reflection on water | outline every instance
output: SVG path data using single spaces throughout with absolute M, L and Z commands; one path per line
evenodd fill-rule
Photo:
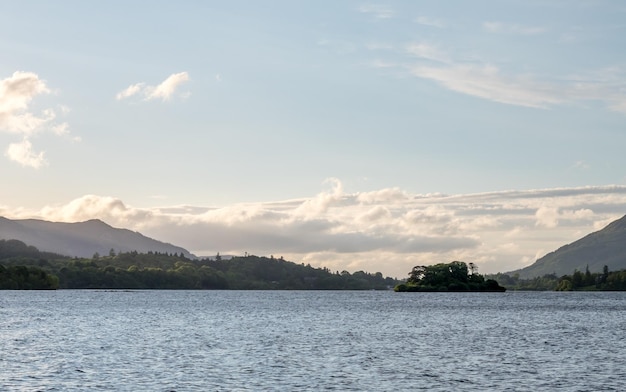
M 621 391 L 626 374 L 626 344 L 622 338 L 626 323 L 626 293 L 431 293 L 239 291 L 66 291 L 46 292 L 0 291 L 0 391 L 82 391 L 86 390 L 121 391 L 229 391 L 290 390 L 387 391 L 396 390 L 465 391 L 489 390 L 508 391 Z

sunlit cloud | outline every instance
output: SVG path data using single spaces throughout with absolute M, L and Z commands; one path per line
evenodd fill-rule
M 154 208 L 133 207 L 116 198 L 93 195 L 84 196 L 63 205 L 47 206 L 38 211 L 28 211 L 18 207 L 4 210 L 3 214 L 13 218 L 35 217 L 49 220 L 71 222 L 98 218 L 114 226 L 136 230 L 148 236 L 184 247 L 198 255 L 233 254 L 281 255 L 290 260 L 338 270 L 381 272 L 387 275 L 402 277 L 415 265 L 457 260 L 477 263 L 484 273 L 515 270 L 530 264 L 543 255 L 598 229 L 623 215 L 626 202 L 626 186 L 565 188 L 450 195 L 436 194 L 414 194 L 398 188 L 382 189 L 368 192 L 346 193 L 339 179 L 330 179 L 326 189 L 308 198 L 271 202 L 236 204 L 224 207 L 178 206 Z
M 30 72 L 18 72 L 13 72 L 13 75 L 0 81 L 0 130 L 15 133 L 27 135 L 31 134 L 39 129 L 44 125 L 54 119 L 54 111 L 50 109 L 45 109 L 39 114 L 33 113 L 30 109 L 30 105 L 32 100 L 39 95 L 47 94 L 51 93 L 45 82 L 39 78 L 37 74 Z
M 37 153 L 33 151 L 32 144 L 29 140 L 25 139 L 17 143 L 11 143 L 8 147 L 5 154 L 9 159 L 18 163 L 23 166 L 29 167 L 37 169 L 47 164 L 44 156 L 44 152 L 39 152 Z
M 140 96 L 146 101 L 159 99 L 163 101 L 167 101 L 171 99 L 182 84 L 190 80 L 189 76 L 187 72 L 181 72 L 170 75 L 162 82 L 156 86 L 148 85 L 142 82 L 133 84 L 121 91 L 116 96 L 116 100 L 124 100 L 136 96 Z M 181 95 L 184 97 L 189 95 L 189 93 L 185 93 Z
M 40 95 L 51 94 L 51 91 L 44 80 L 40 79 L 38 75 L 32 72 L 17 71 L 7 78 L 0 80 L 0 132 L 4 132 L 21 135 L 23 139 L 19 142 L 11 143 L 5 151 L 5 156 L 25 167 L 39 168 L 47 164 L 43 152 L 34 152 L 31 140 L 37 133 L 48 131 L 60 136 L 69 136 L 69 124 L 65 122 L 59 123 L 54 122 L 59 114 L 66 115 L 69 111 L 68 107 L 61 105 L 56 109 L 50 108 L 41 109 L 38 114 L 33 107 L 33 100 Z
M 139 83 L 131 85 L 116 95 L 116 99 L 119 100 L 125 99 L 131 97 L 140 93 L 144 89 L 145 85 L 144 83 Z

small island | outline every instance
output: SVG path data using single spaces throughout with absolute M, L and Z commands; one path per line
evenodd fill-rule
M 472 263 L 467 264 L 460 261 L 454 261 L 450 263 L 441 263 L 429 266 L 415 266 L 409 274 L 409 277 L 406 282 L 395 286 L 393 291 L 400 292 L 503 292 L 507 289 L 498 284 L 498 282 L 492 279 L 486 279 L 477 272 L 477 267 Z

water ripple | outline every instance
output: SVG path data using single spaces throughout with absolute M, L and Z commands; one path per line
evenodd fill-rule
M 0 358 L 0 391 L 202 391 L 317 390 L 336 391 L 387 391 L 391 390 L 468 391 L 484 390 L 505 391 L 618 391 L 626 374 L 626 345 L 621 336 L 626 324 L 626 293 L 515 293 L 495 294 L 356 292 L 300 292 L 166 291 L 108 292 L 67 290 L 52 292 L 0 292 L 0 340 L 3 354 Z

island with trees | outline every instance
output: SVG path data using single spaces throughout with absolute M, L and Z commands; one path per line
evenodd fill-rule
M 467 264 L 460 261 L 454 261 L 449 263 L 443 263 L 427 266 L 415 266 L 409 274 L 409 277 L 406 282 L 395 286 L 394 290 L 397 292 L 503 292 L 507 289 L 498 284 L 498 282 L 492 279 L 486 279 L 477 272 L 477 267 L 472 263 Z

